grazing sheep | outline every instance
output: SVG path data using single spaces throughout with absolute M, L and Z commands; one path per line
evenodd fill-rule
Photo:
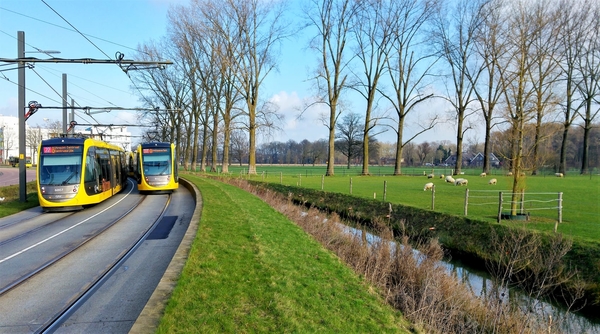
M 488 184 L 492 185 L 496 185 L 497 181 L 497 179 L 495 178 L 493 178 L 489 180 Z
M 555 177 L 556 176 L 561 178 L 564 177 L 564 174 L 562 173 L 555 173 Z
M 511 176 L 514 174 L 512 172 L 508 172 L 507 175 L 507 176 Z
M 450 183 L 455 183 L 455 179 L 452 176 L 448 175 L 450 176 L 446 176 L 445 181 L 445 182 Z
M 433 178 L 434 178 L 434 174 L 432 173 L 433 174 L 428 174 L 427 177 L 428 179 Z
M 424 191 L 428 190 L 432 190 L 434 185 L 432 182 L 428 182 L 430 183 L 426 183 L 424 187 Z
M 457 186 L 468 185 L 468 181 L 467 179 L 459 178 L 455 180 L 455 185 Z
M 444 174 L 441 174 L 440 177 L 440 179 L 444 179 Z
M 488 175 L 484 172 L 482 172 L 481 174 L 480 172 L 480 177 L 485 177 Z

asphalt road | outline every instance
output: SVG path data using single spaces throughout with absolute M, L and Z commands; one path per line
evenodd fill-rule
M 19 184 L 19 167 L 4 166 L 0 166 L 0 187 L 4 186 L 13 185 Z M 26 168 L 26 178 L 27 182 L 34 181 L 36 180 L 36 168 Z

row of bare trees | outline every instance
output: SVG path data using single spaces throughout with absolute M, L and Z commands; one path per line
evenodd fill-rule
M 434 128 L 447 115 L 456 132 L 456 174 L 461 171 L 464 135 L 479 122 L 485 127 L 483 172 L 489 172 L 492 130 L 510 130 L 510 151 L 503 157 L 515 172 L 514 187 L 518 190 L 524 160 L 537 161 L 541 146 L 548 138 L 542 130 L 545 123 L 559 123 L 563 134 L 558 171 L 565 174 L 568 137 L 574 123 L 584 127 L 582 173 L 588 173 L 590 134 L 599 111 L 600 5 L 590 0 L 573 3 L 568 0 L 460 0 L 449 2 L 433 0 L 380 0 L 376 1 L 312 0 L 302 3 L 302 22 L 292 20 L 286 1 L 236 0 L 193 0 L 186 6 L 173 7 L 169 14 L 170 32 L 162 42 L 142 46 L 140 56 L 149 59 L 173 59 L 177 64 L 167 69 L 136 72 L 137 86 L 146 103 L 162 109 L 146 114 L 157 125 L 154 134 L 160 139 L 178 142 L 186 169 L 200 160 L 202 170 L 211 161 L 213 170 L 220 159 L 226 172 L 232 133 L 241 131 L 247 135 L 249 173 L 256 173 L 256 131 L 274 131 L 282 115 L 260 92 L 265 79 L 277 66 L 276 56 L 283 40 L 293 36 L 302 24 L 310 34 L 309 48 L 316 56 L 318 64 L 310 78 L 314 84 L 314 94 L 304 106 L 305 110 L 319 104 L 326 105 L 328 112 L 320 117 L 328 132 L 327 175 L 332 175 L 341 115 L 350 112 L 349 97 L 361 97 L 362 156 L 369 156 L 370 139 L 386 128 L 396 132 L 396 174 L 401 174 L 402 151 L 419 135 Z M 525 128 L 535 125 L 536 139 L 525 142 Z M 434 100 L 445 101 L 446 110 L 430 110 Z M 406 133 L 408 119 L 416 123 L 418 130 Z M 369 159 L 363 159 L 362 174 L 369 175 Z M 215 157 L 221 151 L 222 159 Z

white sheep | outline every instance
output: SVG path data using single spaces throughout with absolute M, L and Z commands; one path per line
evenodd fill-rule
M 424 191 L 428 190 L 432 190 L 434 186 L 435 185 L 431 182 L 427 183 L 426 183 L 424 187 Z
M 445 182 L 450 183 L 455 183 L 455 179 L 452 176 L 448 175 L 450 176 L 446 176 L 445 181 Z
M 512 172 L 508 172 L 507 175 L 507 176 L 511 176 L 514 174 Z
M 444 177 L 444 174 L 441 174 L 439 178 L 442 179 L 444 179 L 445 175 Z
M 434 178 L 434 174 L 432 173 L 430 174 L 428 174 L 427 177 L 428 179 L 433 178 Z
M 564 174 L 562 173 L 555 173 L 555 177 L 556 176 L 561 178 L 564 177 Z
M 488 175 L 484 172 L 482 172 L 481 174 L 480 172 L 480 177 L 485 177 Z
M 497 181 L 497 179 L 495 178 L 493 178 L 489 180 L 488 184 L 492 185 L 496 185 Z
M 459 178 L 455 180 L 455 185 L 457 186 L 468 185 L 468 181 L 467 179 Z

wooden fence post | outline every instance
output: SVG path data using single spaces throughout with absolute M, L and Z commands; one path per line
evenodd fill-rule
M 352 195 L 352 178 L 350 178 L 350 195 Z
M 467 216 L 468 210 L 468 201 L 469 189 L 467 188 L 465 193 L 464 210 L 464 215 Z
M 503 200 L 503 193 L 501 192 L 499 192 L 499 204 L 498 211 L 497 222 L 500 223 L 501 221 L 502 210 Z
M 321 182 L 321 190 L 325 189 L 324 188 L 324 175 L 322 175 Z
M 384 184 L 383 197 L 383 201 L 386 201 L 387 191 L 387 182 L 388 181 L 384 180 Z
M 282 184 L 282 172 L 280 172 L 280 184 Z
M 431 210 L 435 210 L 435 185 L 433 185 L 432 190 L 431 208 Z
M 563 193 L 561 192 L 559 192 L 558 195 L 558 223 L 562 223 L 562 197 Z

